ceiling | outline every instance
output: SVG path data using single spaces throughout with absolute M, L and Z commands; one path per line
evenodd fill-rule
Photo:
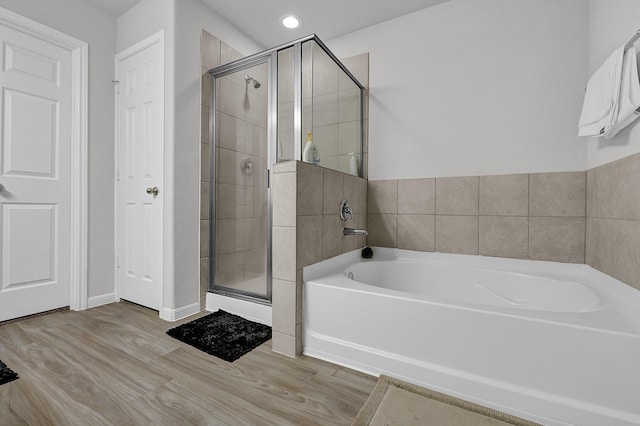
M 265 48 L 273 47 L 315 32 L 322 40 L 327 40 L 388 20 L 445 2 L 446 0 L 321 0 L 199 0 L 224 18 Z M 141 0 L 85 0 L 100 7 L 116 17 L 128 10 Z M 303 19 L 303 26 L 296 30 L 286 29 L 279 24 L 279 18 L 286 13 L 294 13 Z M 176 1 L 179 7 L 180 0 Z
M 369 26 L 445 2 L 446 0 L 403 0 L 399 1 L 385 0 L 258 0 L 200 0 L 257 42 L 266 48 L 273 47 L 312 33 L 316 34 L 325 41 Z M 279 18 L 291 12 L 302 18 L 303 26 L 293 31 L 280 26 Z
M 95 5 L 106 11 L 112 15 L 119 16 L 123 13 L 131 8 L 142 0 L 86 0 L 86 1 Z

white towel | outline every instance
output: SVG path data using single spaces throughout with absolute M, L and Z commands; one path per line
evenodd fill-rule
M 640 108 L 640 80 L 638 70 L 638 62 L 637 53 L 635 47 L 631 46 L 624 55 L 618 111 L 616 119 L 610 127 L 605 130 L 604 137 L 607 139 L 611 139 L 619 132 L 634 121 L 640 116 L 636 111 Z
M 624 46 L 621 46 L 613 52 L 611 56 L 605 61 L 589 80 L 587 87 L 581 116 L 579 122 L 579 129 L 578 136 L 603 136 L 604 134 L 614 121 L 618 113 L 618 105 L 622 75 L 622 67 L 624 52 Z

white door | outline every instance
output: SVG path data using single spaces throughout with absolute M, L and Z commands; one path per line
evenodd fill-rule
M 118 82 L 117 99 L 118 140 L 117 193 L 117 227 L 118 297 L 157 310 L 162 307 L 163 283 L 163 219 L 164 105 L 164 49 L 163 34 L 159 33 L 116 56 L 116 78 Z
M 70 304 L 70 272 L 71 128 L 71 107 L 72 87 L 71 52 L 53 43 L 0 24 L 0 85 L 1 89 L 0 112 L 0 239 L 0 321 L 67 306 Z

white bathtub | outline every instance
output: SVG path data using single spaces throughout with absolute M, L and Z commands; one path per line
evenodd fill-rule
M 393 249 L 374 248 L 374 259 L 363 260 L 356 251 L 304 268 L 304 354 L 377 375 L 383 373 L 545 424 L 556 425 L 623 425 L 640 424 L 640 292 L 585 265 L 415 252 Z

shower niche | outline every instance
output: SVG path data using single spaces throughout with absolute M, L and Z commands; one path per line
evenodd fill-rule
M 209 280 L 208 291 L 267 304 L 271 303 L 271 200 L 269 174 L 274 163 L 297 160 L 359 176 L 363 175 L 363 150 L 365 89 L 341 61 L 337 59 L 316 35 L 311 35 L 278 47 L 213 68 L 206 77 L 211 85 L 210 114 L 209 120 L 210 172 Z

